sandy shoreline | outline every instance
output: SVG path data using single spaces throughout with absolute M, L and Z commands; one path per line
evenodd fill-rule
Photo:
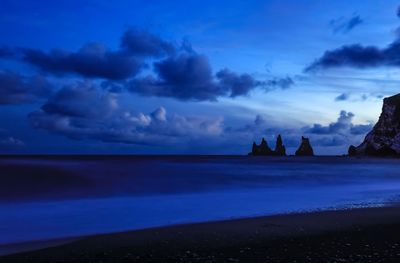
M 270 262 L 281 262 L 283 257 L 308 262 L 305 258 L 324 260 L 330 259 L 334 253 L 344 259 L 356 262 L 357 257 L 364 262 L 377 262 L 384 257 L 388 263 L 389 258 L 395 260 L 400 258 L 400 206 L 378 208 L 366 208 L 282 215 L 174 226 L 95 236 L 86 238 L 63 245 L 30 252 L 11 255 L 0 257 L 0 262 L 190 262 L 262 262 L 266 260 Z

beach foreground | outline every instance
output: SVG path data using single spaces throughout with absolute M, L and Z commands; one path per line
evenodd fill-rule
M 366 208 L 283 215 L 185 225 L 167 227 L 89 237 L 63 245 L 30 252 L 11 255 L 0 257 L 0 262 L 400 262 L 400 208 L 396 206 L 377 208 Z

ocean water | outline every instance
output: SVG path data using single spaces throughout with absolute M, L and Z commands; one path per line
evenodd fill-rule
M 273 157 L 223 156 L 168 156 L 150 157 L 50 157 L 46 158 L 10 157 L 0 159 L 0 245 L 43 240 L 47 240 L 138 229 L 175 224 L 187 223 L 325 209 L 334 209 L 364 206 L 381 206 L 398 200 L 400 192 L 400 159 L 360 159 L 340 157 L 284 158 Z

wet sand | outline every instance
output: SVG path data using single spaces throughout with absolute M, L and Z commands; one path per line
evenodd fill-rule
M 0 262 L 400 262 L 400 207 L 394 206 L 379 208 L 367 208 L 282 215 L 206 223 L 183 225 L 95 236 L 89 237 L 63 245 L 25 253 L 16 254 L 0 257 Z

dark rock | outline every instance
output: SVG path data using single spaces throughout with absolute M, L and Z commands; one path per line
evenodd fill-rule
M 277 138 L 275 151 L 275 155 L 280 156 L 286 156 L 286 149 L 284 145 L 283 144 L 282 139 L 280 133 Z
M 309 138 L 306 138 L 302 136 L 302 140 L 301 144 L 295 154 L 297 156 L 314 156 L 314 154 L 312 146 L 311 146 Z
M 259 155 L 273 155 L 273 152 L 269 146 L 267 142 L 263 137 L 262 140 L 262 141 L 258 149 L 259 151 Z
M 258 156 L 285 156 L 286 154 L 286 150 L 284 145 L 283 144 L 281 136 L 279 135 L 277 139 L 277 142 L 276 147 L 274 152 L 268 145 L 267 141 L 263 138 L 262 137 L 262 141 L 260 145 L 258 145 L 254 142 L 253 142 L 251 155 Z
M 357 147 L 350 147 L 348 154 L 351 156 L 359 155 L 378 156 L 398 156 L 400 153 L 400 94 L 390 97 L 384 99 L 383 104 L 382 111 L 378 121 L 371 131 L 366 136 L 362 144 Z
M 351 156 L 356 156 L 357 154 L 357 150 L 355 146 L 351 145 L 348 150 L 348 155 Z
M 258 146 L 254 141 L 252 147 L 252 153 L 251 151 L 252 155 L 257 155 L 258 151 Z

